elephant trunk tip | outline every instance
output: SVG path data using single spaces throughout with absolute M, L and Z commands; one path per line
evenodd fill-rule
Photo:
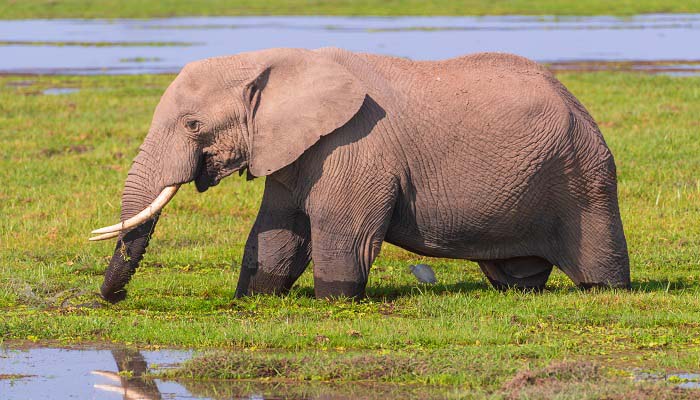
M 115 304 L 124 300 L 127 296 L 127 291 L 124 289 L 114 291 L 107 289 L 103 286 L 101 289 L 101 297 L 106 301 L 112 304 Z

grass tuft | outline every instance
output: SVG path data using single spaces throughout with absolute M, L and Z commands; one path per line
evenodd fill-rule
M 172 376 L 200 379 L 249 379 L 270 378 L 305 381 L 330 381 L 334 380 L 353 381 L 394 381 L 413 382 L 426 375 L 430 368 L 426 361 L 407 354 L 373 354 L 357 353 L 353 354 L 318 352 L 300 355 L 295 354 L 257 353 L 251 352 L 218 352 L 197 357 L 185 363 L 180 369 L 169 372 Z

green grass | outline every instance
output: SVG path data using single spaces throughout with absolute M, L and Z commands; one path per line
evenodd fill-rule
M 700 13 L 700 0 L 591 0 L 587 1 L 535 0 L 504 0 L 496 1 L 474 0 L 439 0 L 435 1 L 411 0 L 280 0 L 269 1 L 243 0 L 230 1 L 224 0 L 207 0 L 203 1 L 171 0 L 152 2 L 145 2 L 137 0 L 103 0 L 98 2 L 83 0 L 4 0 L 0 5 L 0 14 L 3 19 L 34 18 L 134 18 L 185 16 L 289 15 L 369 15 L 388 16 L 411 15 L 504 15 L 508 14 L 531 15 L 628 15 L 644 13 Z
M 109 342 L 243 351 L 249 356 L 222 360 L 219 368 L 195 368 L 204 375 L 259 377 L 246 363 L 298 365 L 302 356 L 315 362 L 289 371 L 295 379 L 332 379 L 332 367 L 350 368 L 347 377 L 363 377 L 364 370 L 388 358 L 396 362 L 398 372 L 381 379 L 388 381 L 457 385 L 467 391 L 501 393 L 519 373 L 543 374 L 561 362 L 591 362 L 598 366 L 606 383 L 634 385 L 627 377 L 635 367 L 651 371 L 700 372 L 700 227 L 700 79 L 620 73 L 591 73 L 559 76 L 597 118 L 618 164 L 620 201 L 632 261 L 633 291 L 578 291 L 562 273 L 553 274 L 547 292 L 540 294 L 493 291 L 473 262 L 421 258 L 386 244 L 371 273 L 367 300 L 357 302 L 314 300 L 311 275 L 308 270 L 290 296 L 232 299 L 239 265 L 244 241 L 257 211 L 264 182 L 231 176 L 205 194 L 197 194 L 192 184 L 184 187 L 165 210 L 144 262 L 129 286 L 129 299 L 114 306 L 100 307 L 95 296 L 114 243 L 87 243 L 90 230 L 117 221 L 122 183 L 132 159 L 149 126 L 152 111 L 172 76 L 0 77 L 0 216 L 0 342 L 32 341 L 42 343 Z M 418 261 L 432 264 L 441 283 L 430 287 L 418 286 L 406 267 Z M 76 94 L 41 96 L 42 89 L 62 86 L 82 89 Z M 347 362 L 354 357 L 364 357 L 364 363 Z

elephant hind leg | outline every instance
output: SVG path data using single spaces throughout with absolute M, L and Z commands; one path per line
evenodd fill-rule
M 585 289 L 597 287 L 630 288 L 630 271 L 627 247 L 621 222 L 618 214 L 608 215 L 604 213 L 595 213 L 587 212 L 582 214 L 580 226 L 573 226 L 567 234 L 562 259 L 556 261 L 559 268 L 578 286 Z
M 556 228 L 558 236 L 557 249 L 551 253 L 553 262 L 577 285 L 582 288 L 601 287 L 630 288 L 630 275 L 629 256 L 618 204 L 616 175 L 614 162 L 611 153 L 606 149 L 599 157 L 600 163 L 594 166 L 586 165 L 579 161 L 572 164 L 572 169 L 575 173 L 570 176 L 569 194 L 561 199 L 558 204 L 560 225 Z
M 478 263 L 480 267 L 494 287 L 499 290 L 506 290 L 509 288 L 540 291 L 544 289 L 550 274 L 553 268 L 553 264 L 542 258 L 531 256 L 526 257 L 517 257 L 508 259 L 480 261 Z

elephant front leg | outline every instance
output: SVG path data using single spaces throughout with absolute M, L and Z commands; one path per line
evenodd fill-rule
M 285 200 L 285 192 L 280 188 L 274 188 L 275 183 L 270 182 L 266 187 L 260 211 L 247 241 L 244 252 L 240 275 L 236 292 L 236 297 L 257 293 L 270 294 L 279 294 L 288 292 L 310 262 L 311 250 L 310 231 L 308 217 L 289 205 Z
M 370 268 L 381 247 L 381 240 L 376 240 L 372 243 L 364 244 L 359 246 L 354 241 L 337 238 L 325 237 L 327 238 L 314 240 L 315 245 L 313 250 L 314 268 L 314 289 L 316 298 L 348 297 L 355 298 L 364 297 Z M 367 242 L 366 238 L 361 242 Z
M 314 269 L 314 290 L 317 298 L 341 297 L 364 298 L 370 268 L 379 252 L 391 220 L 395 196 L 390 187 L 384 192 L 379 191 L 370 196 L 348 196 L 347 203 L 338 198 L 324 202 L 324 210 L 311 214 L 311 225 L 313 249 L 312 254 Z

